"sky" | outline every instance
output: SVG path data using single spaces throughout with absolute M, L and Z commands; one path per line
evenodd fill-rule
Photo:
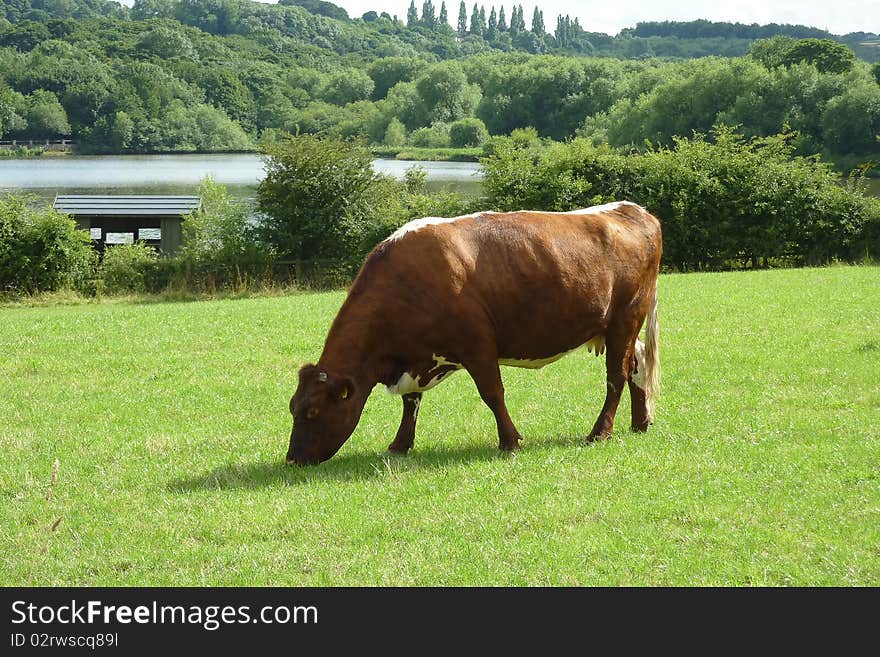
M 532 12 L 536 4 L 542 9 L 546 28 L 551 31 L 555 28 L 557 15 L 568 15 L 579 18 L 584 30 L 614 34 L 626 27 L 634 27 L 637 21 L 669 20 L 686 21 L 701 18 L 714 21 L 742 22 L 747 24 L 790 23 L 817 27 L 839 35 L 858 31 L 880 33 L 880 2 L 874 0 L 740 0 L 735 2 L 696 0 L 606 0 L 599 2 L 564 0 L 544 0 L 540 2 L 516 1 L 523 6 L 527 24 L 530 25 Z M 357 18 L 367 11 L 387 12 L 404 20 L 411 0 L 330 0 L 346 9 L 351 17 Z M 504 5 L 508 19 L 514 0 L 478 0 L 488 11 L 493 4 L 497 7 Z M 460 0 L 446 0 L 450 23 L 454 26 L 457 22 Z M 469 16 L 475 0 L 465 0 Z M 416 6 L 421 12 L 422 0 L 416 0 Z M 432 0 L 439 11 L 440 0 Z

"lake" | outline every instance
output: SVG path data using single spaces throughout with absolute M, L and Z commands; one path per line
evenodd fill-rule
M 213 175 L 217 182 L 225 184 L 234 196 L 251 198 L 264 174 L 263 161 L 258 154 L 168 154 L 163 155 L 91 156 L 48 157 L 27 159 L 0 159 L 0 194 L 13 191 L 26 191 L 51 201 L 58 194 L 194 194 L 201 180 L 208 175 Z M 474 194 L 481 192 L 480 164 L 468 162 L 419 162 L 378 159 L 373 162 L 376 171 L 402 179 L 406 170 L 413 166 L 421 166 L 428 172 L 428 187 L 433 190 L 446 187 Z M 870 194 L 880 197 L 880 179 L 870 179 L 867 186 Z
M 209 175 L 228 187 L 235 196 L 253 197 L 258 183 L 265 175 L 262 157 L 256 154 L 168 154 L 164 155 L 89 156 L 46 157 L 26 159 L 0 159 L 0 194 L 13 191 L 26 191 L 51 201 L 58 194 L 194 194 L 201 180 Z M 407 168 L 418 165 L 427 170 L 429 187 L 435 189 L 449 187 L 477 194 L 481 189 L 479 164 L 470 162 L 417 162 L 379 159 L 374 161 L 374 170 L 402 179 Z

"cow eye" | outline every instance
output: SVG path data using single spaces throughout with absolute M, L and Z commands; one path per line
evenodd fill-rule
M 313 407 L 309 408 L 306 412 L 306 419 L 313 419 L 318 416 L 319 411 L 317 408 Z

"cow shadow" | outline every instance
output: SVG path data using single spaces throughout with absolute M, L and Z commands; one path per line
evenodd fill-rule
M 338 455 L 320 465 L 303 467 L 288 466 L 280 459 L 276 461 L 259 461 L 248 463 L 230 463 L 193 476 L 174 479 L 168 483 L 168 489 L 175 493 L 188 493 L 207 490 L 244 489 L 299 485 L 320 482 L 352 482 L 392 477 L 400 473 L 435 470 L 462 463 L 485 462 L 502 459 L 516 459 L 518 455 L 499 451 L 494 445 L 480 446 L 450 447 L 435 447 L 416 450 L 406 457 L 387 452 L 370 454 L 359 453 Z M 554 438 L 530 440 L 527 447 L 530 451 L 551 449 L 563 445 L 570 448 L 584 440 L 571 437 L 554 437 Z

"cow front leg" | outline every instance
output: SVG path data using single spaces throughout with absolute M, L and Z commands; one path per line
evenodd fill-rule
M 406 454 L 413 447 L 414 441 L 416 424 L 422 397 L 422 393 L 416 392 L 402 395 L 403 405 L 403 415 L 394 441 L 389 445 L 388 450 L 395 453 Z
M 587 439 L 589 441 L 604 439 L 612 434 L 615 415 L 620 401 L 624 386 L 628 379 L 631 353 L 630 342 L 622 342 L 610 339 L 607 343 L 606 364 L 606 398 L 602 409 Z
M 488 361 L 488 360 L 466 367 L 474 381 L 482 399 L 494 414 L 496 420 L 499 438 L 499 449 L 503 451 L 512 451 L 520 448 L 519 442 L 522 438 L 513 423 L 508 413 L 504 399 L 504 389 L 497 360 Z

